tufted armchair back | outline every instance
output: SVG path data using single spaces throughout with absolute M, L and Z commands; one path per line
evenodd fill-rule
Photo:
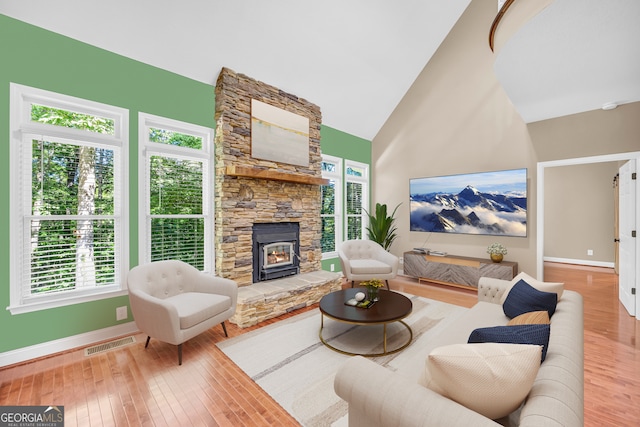
M 370 240 L 350 240 L 343 242 L 340 249 L 348 259 L 377 259 L 381 251 L 385 251 L 380 244 Z
M 164 299 L 169 298 L 184 292 L 193 292 L 195 285 L 198 281 L 199 277 L 202 273 L 194 267 L 186 263 L 176 260 L 166 260 L 152 263 L 134 268 L 129 274 L 129 279 L 128 283 L 130 291 L 138 291 L 159 299 Z

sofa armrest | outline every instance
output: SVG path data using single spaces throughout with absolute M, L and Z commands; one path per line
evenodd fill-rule
M 235 307 L 237 302 L 238 286 L 236 282 L 232 280 L 213 275 L 213 274 L 202 272 L 198 272 L 193 285 L 193 291 L 198 292 L 215 294 L 228 296 L 232 301 L 232 307 Z
M 490 302 L 497 304 L 501 304 L 501 297 L 510 287 L 510 281 L 506 280 L 487 277 L 480 277 L 478 284 L 478 301 Z
M 346 279 L 351 280 L 352 280 L 351 271 L 350 261 L 346 254 L 341 250 L 339 250 L 338 253 L 339 258 L 341 265 L 341 269 Z
M 392 274 L 397 274 L 399 263 L 399 258 L 387 251 L 377 251 L 375 254 L 375 258 L 380 261 L 391 266 L 392 270 Z
M 495 427 L 500 425 L 473 411 L 371 361 L 361 356 L 355 356 L 346 361 L 339 369 L 334 380 L 334 388 L 337 394 L 349 404 L 349 427 L 394 426 L 446 426 L 450 427 L 487 426 Z
M 175 306 L 165 300 L 154 297 L 138 290 L 129 290 L 129 297 L 131 308 L 137 327 L 148 335 L 152 337 L 168 343 L 177 345 L 181 343 L 179 317 Z

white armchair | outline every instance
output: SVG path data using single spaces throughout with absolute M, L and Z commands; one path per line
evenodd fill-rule
M 178 361 L 182 365 L 182 343 L 220 323 L 226 336 L 228 336 L 224 322 L 235 313 L 238 287 L 236 282 L 201 272 L 194 267 L 184 262 L 175 260 L 166 260 L 140 265 L 130 270 L 127 277 L 130 305 L 134 319 L 139 329 L 147 334 L 146 349 L 151 337 L 178 346 Z
M 339 256 L 343 273 L 353 287 L 355 281 L 362 281 L 376 278 L 381 280 L 385 280 L 388 290 L 389 284 L 388 280 L 396 277 L 398 268 L 399 260 L 396 256 L 386 251 L 382 246 L 375 242 L 370 240 L 349 240 L 342 243 L 339 250 Z

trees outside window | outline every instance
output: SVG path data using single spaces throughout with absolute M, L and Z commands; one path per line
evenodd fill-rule
M 144 191 L 140 191 L 140 205 L 144 210 L 140 224 L 140 262 L 146 262 L 170 259 L 182 260 L 203 271 L 211 271 L 213 256 L 213 231 L 211 169 L 212 133 L 210 129 L 147 114 L 140 113 L 139 120 L 140 163 L 139 168 L 140 174 L 139 181 Z
M 11 311 L 16 312 L 27 311 L 43 305 L 56 306 L 62 300 L 69 300 L 90 294 L 122 290 L 122 282 L 125 220 L 122 215 L 124 161 L 122 154 L 127 142 L 127 111 L 122 109 L 19 85 L 11 84 L 11 159 L 12 241 L 16 243 L 16 249 L 11 251 L 12 265 Z

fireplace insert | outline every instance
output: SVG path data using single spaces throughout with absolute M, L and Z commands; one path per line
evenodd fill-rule
M 291 275 L 299 274 L 299 261 L 300 257 L 299 246 L 299 223 L 285 222 L 287 223 L 257 223 L 253 225 L 253 282 L 256 283 L 262 281 L 285 277 Z

